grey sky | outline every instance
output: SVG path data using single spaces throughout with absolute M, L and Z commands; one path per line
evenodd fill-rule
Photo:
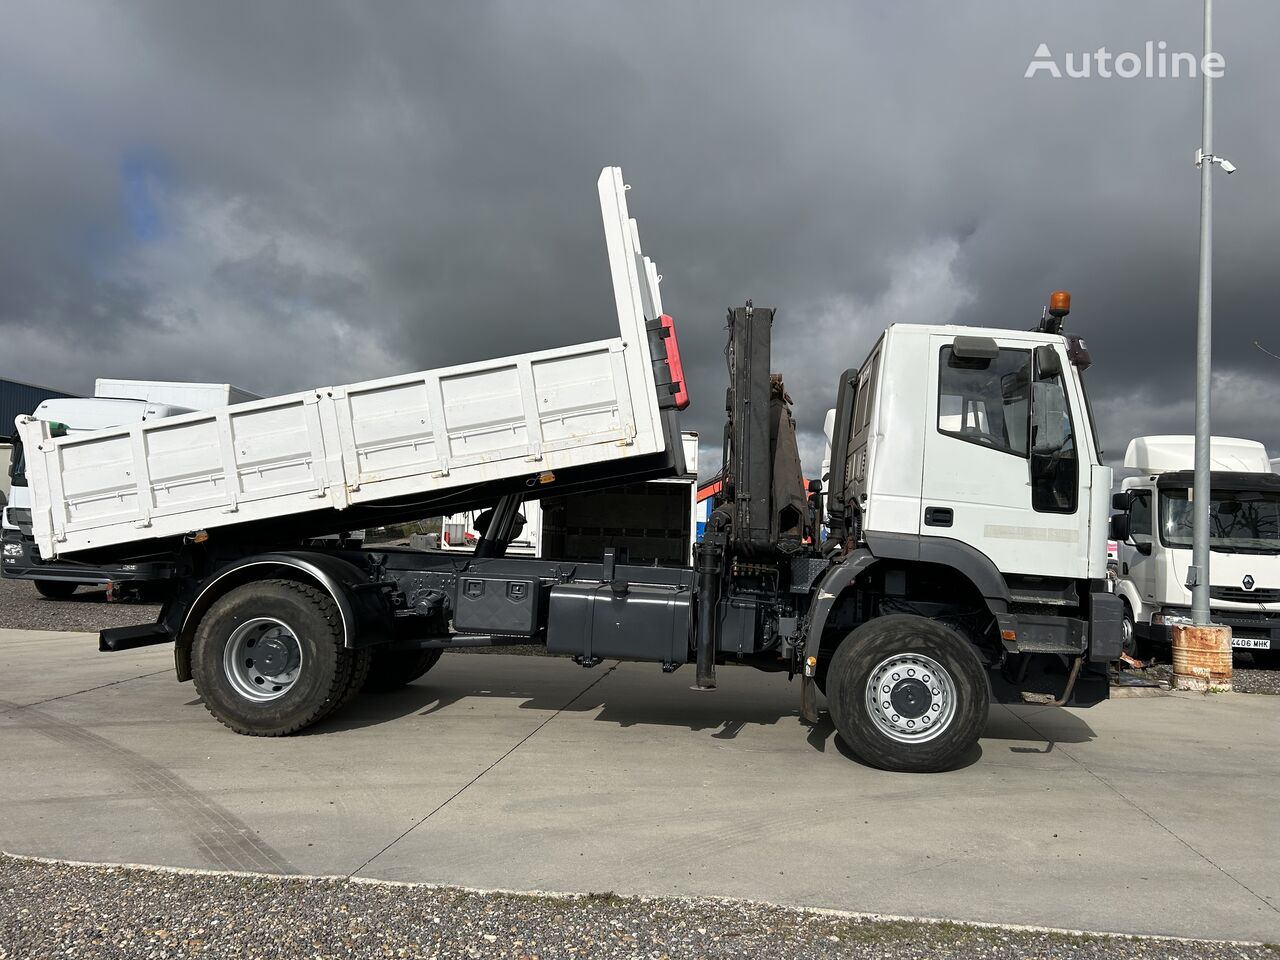
M 1022 78 L 1039 42 L 1054 51 L 1139 50 L 1148 39 L 1199 52 L 1200 2 L 875 2 L 823 4 L 679 3 L 6 3 L 0 21 L 0 375 L 87 391 L 96 375 L 227 380 L 264 394 L 359 379 L 607 335 L 612 310 L 593 182 L 603 164 L 623 165 L 645 247 L 661 264 L 665 304 L 678 323 L 694 401 L 688 421 L 714 443 L 723 417 L 723 309 L 746 298 L 778 308 L 775 367 L 789 379 L 810 469 L 838 371 L 859 363 L 880 327 L 893 321 L 958 321 L 1026 328 L 1053 287 L 1073 290 L 1071 328 L 1088 336 L 1096 366 L 1088 373 L 1105 445 L 1115 454 L 1137 433 L 1190 432 L 1198 209 L 1199 81 Z M 1269 0 L 1220 2 L 1217 45 L 1228 65 L 1218 88 L 1217 146 L 1241 171 L 1217 180 L 1216 431 L 1259 438 L 1280 455 L 1278 362 L 1252 347 L 1255 338 L 1280 354 L 1272 285 L 1280 243 L 1278 79 L 1271 48 L 1280 32 L 1280 6 Z

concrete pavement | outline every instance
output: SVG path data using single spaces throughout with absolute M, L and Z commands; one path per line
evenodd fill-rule
M 1280 698 L 1227 695 L 1116 700 L 1089 710 L 996 707 L 980 747 L 962 770 L 918 777 L 877 771 L 852 760 L 826 723 L 810 731 L 797 720 L 797 691 L 781 676 L 725 667 L 715 694 L 689 691 L 690 671 L 664 677 L 655 666 L 607 663 L 591 671 L 548 658 L 451 654 L 421 681 L 393 695 L 366 697 L 306 735 L 274 741 L 237 737 L 208 717 L 191 685 L 174 682 L 169 647 L 98 655 L 93 635 L 0 630 L 0 849 L 79 860 L 382 877 L 488 888 L 727 896 L 850 910 L 1198 937 L 1280 940 L 1280 817 L 1274 812 L 1280 744 Z

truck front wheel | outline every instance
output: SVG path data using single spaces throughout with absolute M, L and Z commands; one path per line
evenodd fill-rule
M 241 585 L 216 601 L 201 619 L 190 651 L 194 684 L 210 714 L 237 733 L 254 736 L 280 736 L 294 733 L 321 719 L 346 700 L 357 666 L 356 653 L 344 647 L 340 616 L 333 598 L 318 588 L 287 580 L 269 580 Z
M 892 615 L 871 620 L 854 630 L 838 647 L 831 662 L 826 684 L 829 709 L 838 733 L 860 758 L 882 769 L 907 772 L 935 772 L 952 768 L 978 739 L 988 718 L 990 696 L 984 668 L 970 643 L 949 627 L 919 616 Z

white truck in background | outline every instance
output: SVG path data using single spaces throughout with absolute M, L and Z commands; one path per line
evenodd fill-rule
M 597 559 L 607 546 L 626 551 L 630 563 L 690 565 L 698 533 L 697 470 L 699 448 L 697 432 L 682 431 L 685 473 L 679 476 L 530 501 L 520 507 L 524 524 L 507 546 L 506 555 L 587 561 Z M 443 517 L 440 548 L 456 552 L 473 552 L 485 533 L 476 524 L 483 511 L 472 510 Z
M 108 428 L 160 420 L 206 408 L 257 399 L 256 395 L 230 384 L 112 379 L 101 378 L 96 381 L 94 398 L 55 398 L 43 401 L 32 414 L 32 419 L 46 423 L 52 436 L 74 436 Z M 61 600 L 71 596 L 80 585 L 106 585 L 120 588 L 167 580 L 173 574 L 173 564 L 163 559 L 143 559 L 128 563 L 98 564 L 43 558 L 31 530 L 31 501 L 25 478 L 25 464 L 20 445 L 11 462 L 7 452 L 3 459 L 10 464 L 5 480 L 12 486 L 0 517 L 0 537 L 3 541 L 0 575 L 6 578 L 31 580 L 42 597 Z
M 1113 500 L 1112 534 L 1118 545 L 1116 592 L 1124 602 L 1124 637 L 1126 649 L 1142 657 L 1153 644 L 1169 644 L 1172 624 L 1190 616 L 1191 592 L 1185 583 L 1192 556 L 1194 438 L 1190 436 L 1153 436 L 1136 438 L 1128 446 L 1123 466 L 1141 473 L 1125 479 Z M 1231 626 L 1233 647 L 1250 652 L 1258 666 L 1280 666 L 1280 478 L 1273 470 L 1264 444 L 1250 440 L 1214 436 L 1211 440 L 1210 571 L 1210 606 L 1213 622 Z
M 259 395 L 227 383 L 214 383 L 98 378 L 95 382 L 94 398 L 115 398 L 147 401 L 153 403 L 162 403 L 192 411 L 214 408 L 261 399 Z

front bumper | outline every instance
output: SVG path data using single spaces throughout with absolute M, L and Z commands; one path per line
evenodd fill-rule
M 60 560 L 46 561 L 41 556 L 38 547 L 33 540 L 23 536 L 19 530 L 8 528 L 3 531 L 0 552 L 0 574 L 10 579 L 58 581 L 91 584 L 162 581 L 170 579 L 176 570 L 172 562 L 157 561 L 103 566 Z
M 1210 606 L 1210 617 L 1213 623 L 1230 627 L 1233 639 L 1263 639 L 1271 641 L 1271 649 L 1280 649 L 1280 613 L 1217 608 Z M 1153 622 L 1147 627 L 1149 639 L 1159 643 L 1172 643 L 1172 621 L 1190 620 L 1191 608 L 1165 608 L 1161 613 L 1153 616 Z

